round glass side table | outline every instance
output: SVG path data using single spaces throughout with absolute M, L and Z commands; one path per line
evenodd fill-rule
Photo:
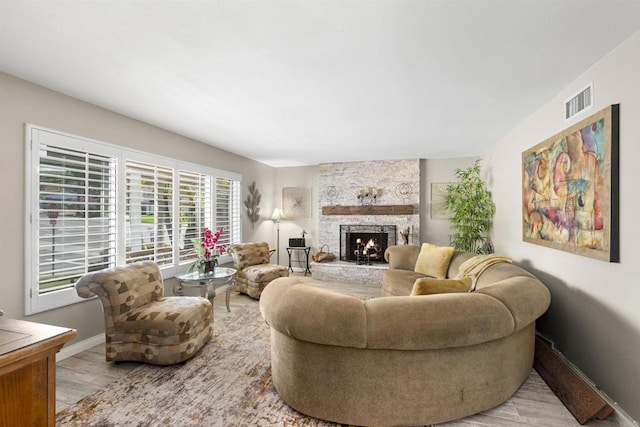
M 184 287 L 199 287 L 201 296 L 210 300 L 213 308 L 213 303 L 217 292 L 226 291 L 225 301 L 227 310 L 230 312 L 229 304 L 231 291 L 235 283 L 236 269 L 225 267 L 216 267 L 213 272 L 207 273 L 201 273 L 198 271 L 194 271 L 174 276 L 178 280 L 178 284 L 174 286 L 173 291 L 174 295 L 184 295 Z

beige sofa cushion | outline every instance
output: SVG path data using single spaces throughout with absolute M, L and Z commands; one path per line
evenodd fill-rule
M 452 247 L 441 247 L 428 243 L 423 243 L 415 265 L 414 271 L 420 273 L 439 279 L 443 279 L 447 277 L 447 273 L 450 261 L 455 249 Z
M 418 279 L 427 277 L 424 275 L 413 271 L 397 269 L 393 270 L 389 269 L 383 276 L 382 296 L 408 296 L 410 293 L 414 282 Z
M 413 296 L 429 295 L 443 293 L 449 293 L 470 292 L 472 289 L 473 279 L 469 277 L 458 279 L 443 279 L 421 278 L 415 281 L 410 295 Z

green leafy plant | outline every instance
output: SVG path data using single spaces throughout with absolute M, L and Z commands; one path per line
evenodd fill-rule
M 456 168 L 455 173 L 458 182 L 447 185 L 444 194 L 444 204 L 450 216 L 449 222 L 452 233 L 450 237 L 451 244 L 458 250 L 482 254 L 493 253 L 493 246 L 487 237 L 492 225 L 493 217 L 495 213 L 495 206 L 491 195 L 480 175 L 480 160 L 476 160 L 473 166 L 465 169 Z

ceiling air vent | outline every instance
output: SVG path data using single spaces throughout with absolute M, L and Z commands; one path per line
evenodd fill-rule
M 591 82 L 587 87 L 577 94 L 565 102 L 565 120 L 569 120 L 575 116 L 579 113 L 589 108 L 593 105 L 593 85 Z

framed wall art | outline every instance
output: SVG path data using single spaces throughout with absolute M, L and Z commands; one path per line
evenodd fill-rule
M 449 219 L 449 213 L 445 206 L 445 193 L 447 186 L 451 184 L 450 182 L 440 182 L 438 183 L 431 183 L 430 194 L 430 215 L 431 219 Z
M 523 241 L 610 262 L 619 262 L 619 157 L 618 153 L 619 139 L 619 104 L 608 107 L 522 153 Z
M 311 218 L 311 189 L 302 187 L 284 187 L 282 191 L 283 210 L 283 214 L 286 219 L 294 219 Z

